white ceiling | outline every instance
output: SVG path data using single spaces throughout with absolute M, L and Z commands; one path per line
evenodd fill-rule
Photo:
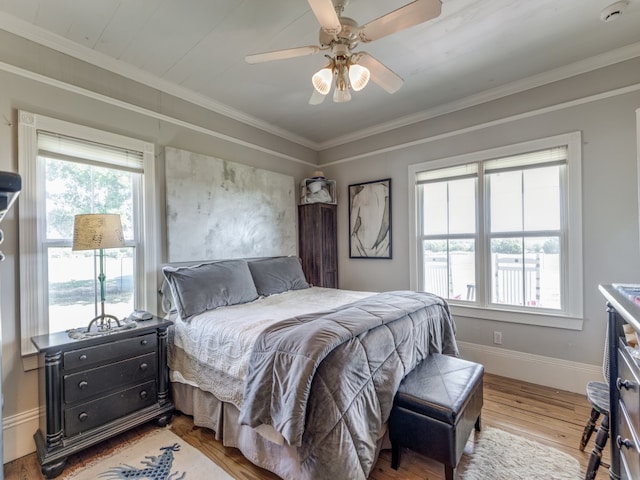
M 615 21 L 602 22 L 599 13 L 614 0 L 443 0 L 442 13 L 437 19 L 360 46 L 406 80 L 402 88 L 392 96 L 372 82 L 362 92 L 353 93 L 351 103 L 335 104 L 328 97 L 321 106 L 309 106 L 312 74 L 327 63 L 321 54 L 249 66 L 244 60 L 246 54 L 318 44 L 319 26 L 306 0 L 0 0 L 0 28 L 33 40 L 208 107 L 316 149 L 325 148 L 368 133 L 415 121 L 440 113 L 640 55 L 640 0 L 630 0 L 625 13 Z M 405 4 L 410 0 L 351 0 L 343 15 L 363 24 Z

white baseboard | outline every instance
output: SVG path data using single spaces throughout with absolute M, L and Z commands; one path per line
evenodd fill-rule
M 462 357 L 483 364 L 486 372 L 577 393 L 584 394 L 587 382 L 595 380 L 602 381 L 602 367 L 598 365 L 591 365 L 504 349 L 465 342 L 458 342 L 459 349 Z M 7 417 L 3 419 L 4 451 L 4 463 L 9 462 L 35 451 L 33 436 L 39 427 L 38 408 L 11 417 Z
M 6 463 L 36 451 L 35 443 L 33 436 L 39 427 L 39 409 L 36 408 L 10 417 L 3 418 L 3 462 Z
M 486 372 L 567 391 L 585 394 L 586 384 L 590 381 L 603 381 L 602 365 L 591 365 L 516 351 L 465 342 L 458 342 L 461 357 L 473 361 L 483 364 Z

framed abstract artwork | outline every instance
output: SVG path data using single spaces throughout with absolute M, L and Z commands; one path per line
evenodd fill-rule
M 375 181 L 349 185 L 349 258 L 359 258 L 392 259 L 391 232 L 391 179 L 384 179 Z

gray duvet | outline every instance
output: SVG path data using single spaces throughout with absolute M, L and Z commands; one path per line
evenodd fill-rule
M 455 327 L 446 302 L 433 294 L 399 291 L 378 294 L 333 310 L 284 320 L 266 329 L 258 338 L 251 356 L 240 417 L 240 423 L 254 427 L 263 424 L 274 426 L 288 444 L 298 447 L 304 479 L 365 479 L 376 462 L 377 445 L 391 410 L 393 399 L 402 378 L 431 352 L 458 355 L 454 336 Z

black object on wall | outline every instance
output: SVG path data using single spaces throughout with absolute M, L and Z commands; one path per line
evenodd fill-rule
M 21 190 L 22 184 L 21 177 L 19 174 L 11 172 L 0 172 L 0 222 L 16 199 Z
M 19 174 L 11 172 L 0 172 L 0 223 L 7 212 L 15 201 L 22 188 L 22 182 Z M 2 456 L 3 448 L 2 427 L 2 414 L 0 409 L 0 459 L 4 463 Z M 0 408 L 3 402 L 2 393 L 2 373 L 0 367 Z M 2 355 L 2 337 L 0 328 L 0 360 Z M 0 480 L 4 479 L 3 470 L 0 467 Z M 0 228 L 0 243 L 2 243 L 4 236 Z M 4 260 L 4 255 L 0 250 L 0 261 Z

